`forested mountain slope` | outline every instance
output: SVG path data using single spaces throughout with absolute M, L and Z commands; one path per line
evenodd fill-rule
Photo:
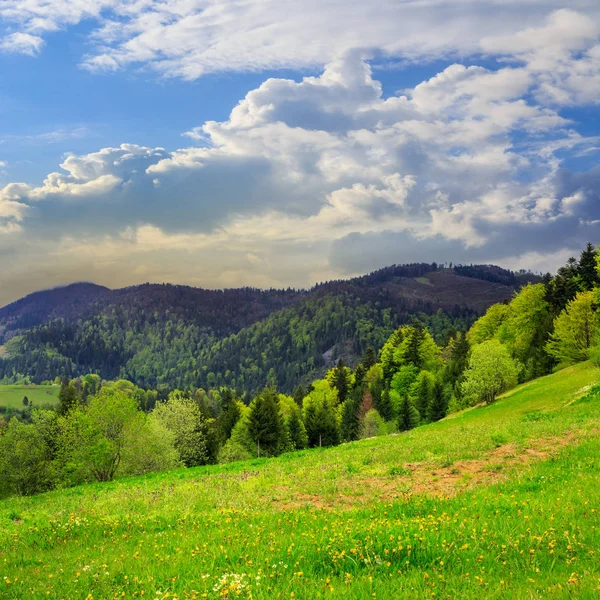
M 379 349 L 395 328 L 419 315 L 439 340 L 455 329 L 466 329 L 488 306 L 508 299 L 523 279 L 507 270 L 488 266 L 440 268 L 435 264 L 390 266 L 360 278 L 319 284 L 309 291 L 252 289 L 206 290 L 184 286 L 149 284 L 116 290 L 85 283 L 32 294 L 0 310 L 0 357 L 0 380 L 17 381 L 27 376 L 32 382 L 93 372 L 105 378 L 124 377 L 144 386 L 194 387 L 227 385 L 250 392 L 270 383 L 276 383 L 280 389 L 290 391 L 299 381 L 307 381 L 339 355 L 350 364 L 369 346 Z

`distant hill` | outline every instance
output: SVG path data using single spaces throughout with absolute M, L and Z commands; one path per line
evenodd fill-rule
M 0 380 L 15 381 L 26 375 L 34 382 L 95 371 L 106 378 L 125 377 L 141 385 L 179 387 L 227 385 L 251 392 L 271 382 L 288 391 L 301 381 L 307 381 L 340 355 L 351 365 L 369 345 L 379 348 L 395 327 L 419 317 L 439 339 L 467 326 L 491 304 L 507 300 L 521 284 L 524 276 L 489 265 L 447 268 L 425 263 L 391 266 L 358 278 L 321 283 L 310 290 L 262 290 L 251 288 L 211 290 L 168 284 L 147 284 L 114 290 L 90 283 L 78 283 L 60 288 L 37 292 L 0 309 Z

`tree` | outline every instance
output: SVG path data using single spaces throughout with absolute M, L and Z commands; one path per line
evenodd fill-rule
M 339 444 L 339 428 L 335 412 L 333 407 L 330 403 L 325 401 L 320 404 L 317 409 L 316 418 L 319 424 L 319 446 L 331 446 Z
M 519 361 L 526 366 L 524 377 L 530 379 L 547 373 L 551 368 L 545 351 L 545 347 L 552 325 L 552 320 L 549 304 L 546 300 L 546 289 L 544 284 L 528 284 L 517 293 L 509 305 L 509 311 L 507 319 L 500 329 L 497 335 L 498 339 L 509 347 L 513 358 Z
M 58 410 L 59 414 L 63 416 L 78 406 L 79 401 L 77 391 L 72 383 L 65 379 L 62 382 L 59 394 L 59 399 Z
M 369 346 L 365 351 L 362 358 L 361 362 L 367 372 L 372 366 L 374 366 L 377 362 L 377 355 L 373 347 Z
M 379 402 L 375 403 L 375 407 L 379 413 L 385 421 L 392 421 L 394 412 L 391 399 L 390 394 L 389 388 L 385 388 L 381 394 Z
M 418 320 L 413 327 L 412 327 L 408 336 L 408 342 L 403 354 L 403 361 L 405 364 L 412 365 L 420 370 L 423 366 L 424 361 L 421 352 L 421 346 L 425 339 L 425 332 L 422 324 Z
M 180 456 L 175 446 L 175 435 L 153 414 L 143 414 L 143 425 L 132 435 L 128 436 L 124 445 L 118 473 L 122 475 L 141 475 L 149 473 L 168 470 L 181 466 Z
M 22 402 L 23 406 L 26 407 L 29 405 L 29 400 L 27 396 L 24 396 Z
M 595 303 L 595 297 L 594 292 L 580 292 L 567 306 L 555 320 L 554 325 L 554 331 L 546 347 L 549 354 L 553 356 L 560 366 L 565 366 L 589 359 L 589 349 L 595 344 L 600 326 L 600 320 Z
M 491 339 L 495 336 L 500 327 L 508 318 L 510 310 L 507 304 L 493 304 L 486 312 L 486 313 L 475 322 L 469 331 L 468 338 L 471 344 L 478 344 Z
M 250 406 L 250 410 L 248 424 L 248 431 L 257 449 L 257 456 L 263 455 L 268 456 L 277 454 L 282 440 L 283 424 L 279 409 L 279 403 L 277 394 L 273 388 L 267 388 L 253 400 Z
M 588 243 L 585 249 L 581 254 L 578 266 L 578 272 L 580 287 L 582 291 L 591 291 L 600 284 L 600 275 L 597 269 L 597 260 L 600 255 L 594 245 L 588 242 Z
M 386 432 L 385 422 L 379 414 L 377 410 L 372 408 L 365 415 L 361 421 L 359 437 L 363 439 L 384 435 Z
M 313 388 L 308 395 L 304 398 L 303 405 L 304 422 L 307 433 L 309 447 L 336 445 L 339 441 L 339 427 L 336 412 L 338 391 L 330 386 L 327 380 L 316 380 L 313 384 Z
M 151 414 L 173 435 L 175 447 L 182 462 L 188 467 L 206 464 L 210 457 L 210 433 L 212 421 L 204 418 L 197 403 L 192 399 L 177 391 L 176 391 L 171 393 L 166 401 L 158 402 Z
M 301 407 L 303 399 L 304 399 L 305 393 L 302 385 L 298 385 L 298 386 L 294 392 L 293 397 L 297 404 L 297 405 Z
M 330 373 L 328 377 L 331 386 L 337 390 L 339 403 L 343 403 L 347 398 L 351 388 L 351 373 L 349 368 L 345 366 L 343 360 L 340 358 L 335 368 Z
M 438 378 L 434 382 L 426 414 L 429 421 L 434 422 L 438 421 L 445 417 L 448 409 L 448 400 L 442 383 Z
M 414 382 L 410 387 L 410 396 L 413 400 L 414 406 L 418 410 L 421 420 L 428 419 L 428 408 L 432 400 L 435 381 L 435 379 L 433 375 L 427 371 L 421 371 Z
M 294 411 L 286 422 L 287 429 L 290 442 L 293 449 L 298 450 L 306 448 L 308 442 L 306 429 L 302 420 L 300 410 Z
M 497 340 L 493 339 L 476 345 L 472 350 L 468 368 L 465 372 L 465 379 L 461 387 L 462 392 L 470 405 L 482 401 L 488 404 L 492 403 L 497 395 L 516 385 L 519 371 L 517 364 L 510 355 L 509 350 Z
M 222 398 L 221 411 L 217 419 L 216 424 L 217 433 L 220 443 L 223 444 L 230 438 L 232 431 L 239 419 L 241 415 L 240 407 L 229 391 L 229 393 L 224 394 Z
M 397 426 L 399 431 L 407 431 L 417 426 L 420 420 L 418 411 L 414 406 L 409 398 L 408 394 L 405 393 L 400 404 L 398 413 Z
M 78 408 L 70 410 L 64 419 L 61 449 L 64 459 L 71 465 L 70 470 L 80 471 L 85 481 L 92 478 L 98 481 L 112 481 L 120 467 L 126 445 L 139 435 L 144 423 L 144 415 L 138 408 L 137 402 L 131 395 L 119 390 L 112 390 L 107 393 L 102 393 L 92 399 L 87 408 Z
M 0 496 L 16 495 L 32 495 L 51 489 L 53 482 L 52 471 L 48 447 L 36 424 L 25 424 L 12 417 L 0 439 Z
M 358 406 L 356 401 L 354 398 L 350 398 L 343 403 L 341 407 L 341 412 L 340 435 L 341 439 L 346 442 L 352 441 L 358 439 L 360 425 L 360 421 L 358 415 Z

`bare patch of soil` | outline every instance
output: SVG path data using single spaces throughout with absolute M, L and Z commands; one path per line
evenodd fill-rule
M 484 454 L 480 459 L 470 460 L 460 460 L 448 465 L 431 462 L 405 463 L 404 468 L 405 472 L 401 475 L 362 476 L 358 474 L 350 480 L 341 481 L 336 494 L 281 494 L 287 499 L 273 502 L 273 508 L 280 510 L 292 510 L 300 508 L 341 509 L 367 505 L 375 501 L 392 501 L 400 499 L 407 499 L 415 495 L 431 495 L 441 497 L 450 497 L 477 486 L 496 484 L 507 478 L 510 473 L 523 468 L 532 462 L 546 460 L 556 455 L 566 446 L 577 443 L 584 434 L 579 431 L 572 430 L 560 437 L 542 438 L 528 441 L 524 447 L 512 443 L 502 445 Z

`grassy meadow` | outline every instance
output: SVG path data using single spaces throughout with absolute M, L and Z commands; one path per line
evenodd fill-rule
M 0 385 L 0 406 L 16 409 L 23 409 L 23 399 L 25 395 L 34 406 L 41 407 L 46 404 L 54 405 L 58 403 L 58 397 L 60 390 L 60 386 L 56 385 L 30 385 Z
M 499 598 L 598 598 L 600 594 L 600 437 L 600 393 L 590 387 L 600 380 L 600 370 L 585 363 L 523 385 L 487 407 L 476 408 L 408 433 L 364 440 L 328 449 L 315 449 L 247 462 L 174 471 L 56 491 L 30 498 L 14 498 L 0 502 L 0 598 L 255 598 Z

